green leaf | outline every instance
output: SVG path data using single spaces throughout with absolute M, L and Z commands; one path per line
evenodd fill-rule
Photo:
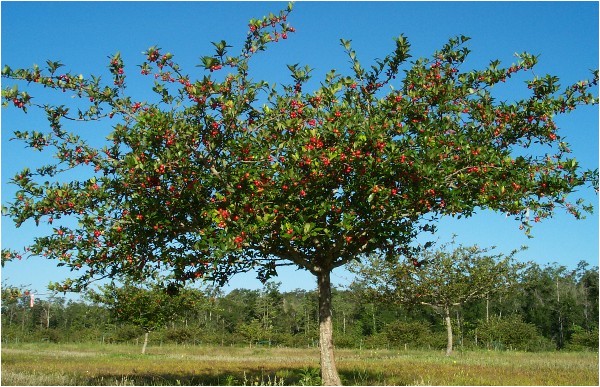
M 305 235 L 308 234 L 314 225 L 311 223 L 306 223 L 304 226 L 304 230 L 303 230 Z
M 351 40 L 348 40 L 340 39 L 340 41 L 345 50 L 347 50 L 347 51 L 351 49 Z

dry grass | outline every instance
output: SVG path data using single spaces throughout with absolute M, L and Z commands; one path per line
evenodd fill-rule
M 318 383 L 318 353 L 316 349 L 192 347 L 173 346 L 149 347 L 147 356 L 139 355 L 139 347 L 120 345 L 74 345 L 30 344 L 17 346 L 4 345 L 2 349 L 2 385 L 283 385 L 305 385 Z M 337 350 L 337 361 L 343 383 L 349 385 L 598 385 L 598 353 L 559 352 L 537 353 L 503 352 L 463 352 L 447 358 L 441 352 L 427 351 L 403 351 Z

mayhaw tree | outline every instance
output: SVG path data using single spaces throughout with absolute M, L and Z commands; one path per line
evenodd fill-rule
M 528 232 L 530 221 L 547 218 L 560 206 L 579 218 L 586 204 L 566 201 L 573 190 L 596 179 L 597 173 L 583 170 L 572 157 L 556 123 L 556 116 L 598 101 L 591 93 L 598 77 L 561 89 L 555 76 L 535 77 L 527 81 L 528 97 L 508 103 L 492 97 L 493 86 L 533 67 L 538 58 L 525 52 L 508 68 L 495 61 L 482 70 L 460 70 L 469 53 L 464 36 L 453 38 L 430 58 L 409 61 L 409 43 L 403 35 L 395 39 L 395 50 L 368 68 L 362 66 L 348 40 L 341 43 L 350 60 L 349 76 L 330 71 L 320 85 L 309 90 L 310 68 L 290 64 L 291 82 L 279 88 L 250 78 L 250 65 L 255 54 L 286 38 L 295 30 L 286 23 L 291 6 L 278 14 L 250 21 L 248 34 L 239 55 L 230 55 L 230 46 L 224 41 L 214 43 L 216 54 L 201 58 L 206 74 L 195 80 L 173 61 L 173 55 L 153 46 L 138 70 L 156 80 L 152 88 L 159 101 L 139 101 L 126 94 L 128 73 L 119 54 L 110 58 L 111 83 L 105 85 L 100 78 L 60 72 L 61 63 L 49 61 L 47 68 L 13 69 L 5 65 L 1 76 L 14 80 L 16 86 L 3 89 L 3 101 L 24 110 L 35 106 L 45 110 L 51 130 L 44 132 L 16 132 L 15 136 L 34 149 L 53 152 L 58 162 L 18 173 L 11 181 L 18 187 L 14 200 L 6 205 L 5 213 L 19 226 L 29 220 L 51 224 L 55 232 L 34 239 L 25 251 L 2 251 L 3 260 L 25 255 L 42 255 L 78 271 L 80 276 L 59 286 L 76 289 L 97 278 L 120 276 L 142 279 L 156 271 L 169 272 L 181 281 L 205 278 L 223 283 L 234 273 L 255 269 L 263 280 L 275 275 L 279 265 L 293 265 L 311 272 L 318 279 L 322 381 L 326 384 L 340 384 L 333 353 L 330 276 L 332 270 L 376 250 L 396 257 L 420 231 L 433 231 L 431 221 L 443 215 L 470 216 L 477 209 L 491 209 L 516 216 Z M 68 120 L 95 121 L 106 117 L 112 128 L 105 147 L 96 146 L 62 125 Z M 82 98 L 70 108 L 40 103 L 27 91 L 38 85 Z
M 86 294 L 87 298 L 94 303 L 106 306 L 114 320 L 123 323 L 128 323 L 144 330 L 144 338 L 141 353 L 145 355 L 150 333 L 166 325 L 194 305 L 194 301 L 190 297 L 192 293 L 185 290 L 181 291 L 179 284 L 171 282 L 166 285 L 161 281 L 156 281 L 149 286 L 137 285 L 131 282 L 126 282 L 121 286 L 111 282 L 102 286 L 97 290 L 90 289 Z
M 472 301 L 507 292 L 515 285 L 519 272 L 524 266 L 513 261 L 513 257 L 520 250 L 515 250 L 508 255 L 491 253 L 494 248 L 482 248 L 475 246 L 456 245 L 455 239 L 450 243 L 446 243 L 434 250 L 427 249 L 402 261 L 387 260 L 384 256 L 373 254 L 366 258 L 364 262 L 352 263 L 350 267 L 351 271 L 357 274 L 356 283 L 366 290 L 370 297 L 404 305 L 424 305 L 430 307 L 444 318 L 447 332 L 446 356 L 452 355 L 453 347 L 453 334 L 450 311 Z

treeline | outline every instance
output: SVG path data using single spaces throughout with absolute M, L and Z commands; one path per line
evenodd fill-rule
M 280 283 L 269 282 L 260 290 L 236 289 L 226 294 L 214 289 L 164 288 L 170 297 L 185 298 L 176 311 L 169 311 L 167 317 L 150 328 L 139 320 L 122 318 L 123 306 L 127 301 L 127 291 L 120 303 L 101 302 L 89 292 L 79 301 L 67 300 L 57 295 L 49 295 L 43 299 L 34 299 L 33 306 L 27 290 L 8 286 L 2 286 L 2 343 L 33 341 L 65 342 L 142 343 L 144 331 L 150 332 L 150 346 L 162 343 L 229 345 L 310 347 L 318 345 L 318 307 L 316 291 L 296 290 L 288 292 L 279 291 Z M 458 350 L 475 348 L 524 350 L 533 351 L 562 349 L 569 350 L 598 350 L 598 269 L 581 262 L 574 271 L 555 264 L 544 266 L 529 263 L 509 292 L 466 303 L 452 311 L 453 336 Z M 443 318 L 432 309 L 421 305 L 398 305 L 373 298 L 355 282 L 347 288 L 333 290 L 334 337 L 336 346 L 357 348 L 442 349 L 446 344 L 446 329 Z M 160 305 L 171 302 L 163 296 L 147 297 L 144 302 Z M 130 293 L 129 301 L 137 302 Z

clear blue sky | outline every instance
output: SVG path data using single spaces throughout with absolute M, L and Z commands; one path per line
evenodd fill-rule
M 507 65 L 516 61 L 513 53 L 525 51 L 541 55 L 535 74 L 542 75 L 548 73 L 559 76 L 564 86 L 590 76 L 588 70 L 598 68 L 598 2 L 297 2 L 289 20 L 298 32 L 256 58 L 254 77 L 277 83 L 289 81 L 286 64 L 300 63 L 315 68 L 314 76 L 317 81 L 332 68 L 348 73 L 347 59 L 339 43 L 340 38 L 351 39 L 360 60 L 367 66 L 372 59 L 383 57 L 393 49 L 393 38 L 402 33 L 409 38 L 413 57 L 428 56 L 443 45 L 449 37 L 461 34 L 472 37 L 469 46 L 472 51 L 466 68 L 480 68 L 497 58 Z M 224 39 L 238 50 L 245 39 L 248 20 L 285 8 L 287 2 L 2 2 L 1 66 L 29 67 L 35 63 L 43 65 L 47 59 L 60 60 L 73 72 L 86 74 L 106 74 L 107 56 L 120 51 L 130 72 L 145 59 L 140 53 L 154 44 L 171 53 L 186 72 L 201 75 L 198 57 L 213 54 L 210 42 Z M 530 249 L 518 256 L 523 260 L 533 260 L 541 264 L 556 262 L 571 267 L 581 260 L 598 265 L 598 213 L 580 222 L 560 212 L 555 217 L 535 226 L 533 239 L 527 239 L 518 228 L 518 223 L 502 214 L 483 212 L 471 219 L 460 221 L 449 219 L 440 222 L 437 237 L 446 242 L 454 232 L 462 243 L 498 247 L 497 251 L 506 252 L 527 244 Z M 26 164 L 41 160 L 39 156 L 23 149 L 20 143 L 8 140 L 14 130 L 48 130 L 42 115 L 32 113 L 25 115 L 13 108 L 2 109 L 2 204 L 11 200 L 15 190 L 6 182 Z M 598 109 L 593 107 L 562 117 L 559 123 L 577 158 L 585 168 L 598 168 Z M 48 283 L 68 276 L 68 271 L 56 269 L 54 262 L 33 258 L 26 261 L 8 263 L 2 271 L 2 280 L 8 284 L 25 285 L 42 292 Z M 42 231 L 28 224 L 17 230 L 10 220 L 2 217 L 2 247 L 20 248 Z M 279 275 L 283 290 L 316 287 L 310 274 L 288 270 Z M 152 82 L 142 76 L 128 80 L 133 90 L 143 99 Z M 248 274 L 235 277 L 229 287 L 260 288 L 260 283 Z M 104 136 L 109 128 L 84 127 L 84 136 Z M 333 273 L 334 284 L 347 284 L 349 277 L 342 269 Z M 598 197 L 592 190 L 581 194 L 597 206 Z M 516 94 L 507 88 L 501 95 L 508 100 Z

